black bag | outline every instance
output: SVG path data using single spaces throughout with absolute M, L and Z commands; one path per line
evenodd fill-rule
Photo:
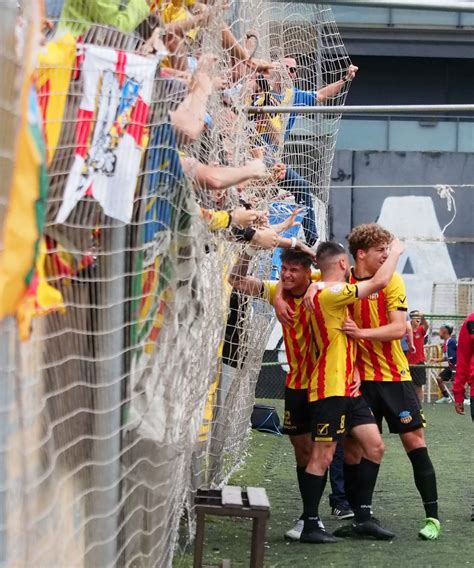
M 263 404 L 255 404 L 253 410 L 251 417 L 251 424 L 252 428 L 262 432 L 266 432 L 275 434 L 282 435 L 279 417 L 275 407 Z

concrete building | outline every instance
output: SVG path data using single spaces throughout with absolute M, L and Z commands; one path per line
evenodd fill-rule
M 463 116 L 342 115 L 331 179 L 329 218 L 329 234 L 342 243 L 352 227 L 361 223 L 379 221 L 409 241 L 407 254 L 403 257 L 399 268 L 404 274 L 411 306 L 430 311 L 432 281 L 451 281 L 474 277 L 474 114 Z M 474 104 L 474 14 L 420 10 L 334 6 L 333 13 L 351 59 L 360 69 L 347 98 L 346 105 L 419 104 Z M 300 117 L 300 135 L 308 131 L 308 118 Z

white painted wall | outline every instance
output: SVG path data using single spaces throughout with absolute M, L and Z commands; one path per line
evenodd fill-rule
M 420 309 L 426 313 L 430 313 L 433 281 L 456 281 L 456 276 L 440 226 L 431 197 L 421 196 L 392 196 L 386 198 L 383 202 L 378 222 L 399 237 L 406 240 L 406 253 L 401 257 L 398 268 L 402 274 L 405 281 L 410 309 Z M 408 260 L 413 270 L 413 274 L 405 273 Z M 452 308 L 446 313 L 455 313 L 455 303 L 453 297 Z

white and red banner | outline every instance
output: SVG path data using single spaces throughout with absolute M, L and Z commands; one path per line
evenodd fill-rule
M 62 203 L 55 221 L 62 224 L 82 197 L 91 196 L 100 203 L 106 215 L 126 223 L 131 221 L 133 202 L 142 153 L 146 146 L 148 137 L 146 130 L 157 60 L 108 48 L 86 45 L 82 70 L 84 87 L 82 99 L 77 113 L 75 159 L 66 184 Z

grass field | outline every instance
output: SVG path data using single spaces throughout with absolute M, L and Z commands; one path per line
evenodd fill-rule
M 236 474 L 231 483 L 242 486 L 261 486 L 266 488 L 271 504 L 271 515 L 266 544 L 265 568 L 343 567 L 347 566 L 368 568 L 388 566 L 451 567 L 474 565 L 474 522 L 470 522 L 471 502 L 474 485 L 474 427 L 469 416 L 459 417 L 451 405 L 426 405 L 425 412 L 428 422 L 426 433 L 431 457 L 437 472 L 443 534 L 438 542 L 421 542 L 416 536 L 425 515 L 413 481 L 411 465 L 404 452 L 397 436 L 385 435 L 386 451 L 374 497 L 375 515 L 398 536 L 391 542 L 358 541 L 350 540 L 331 545 L 313 545 L 285 542 L 282 536 L 301 512 L 301 503 L 296 484 L 294 458 L 290 444 L 286 437 L 253 432 L 249 458 L 245 467 Z M 248 566 L 251 525 L 250 519 L 208 519 L 206 523 L 205 565 L 218 566 L 222 559 L 230 559 L 233 566 Z M 346 521 L 338 521 L 331 519 L 326 490 L 320 510 L 327 529 L 332 530 Z M 177 556 L 175 567 L 192 567 L 192 553 Z M 282 418 L 283 401 L 273 401 Z

